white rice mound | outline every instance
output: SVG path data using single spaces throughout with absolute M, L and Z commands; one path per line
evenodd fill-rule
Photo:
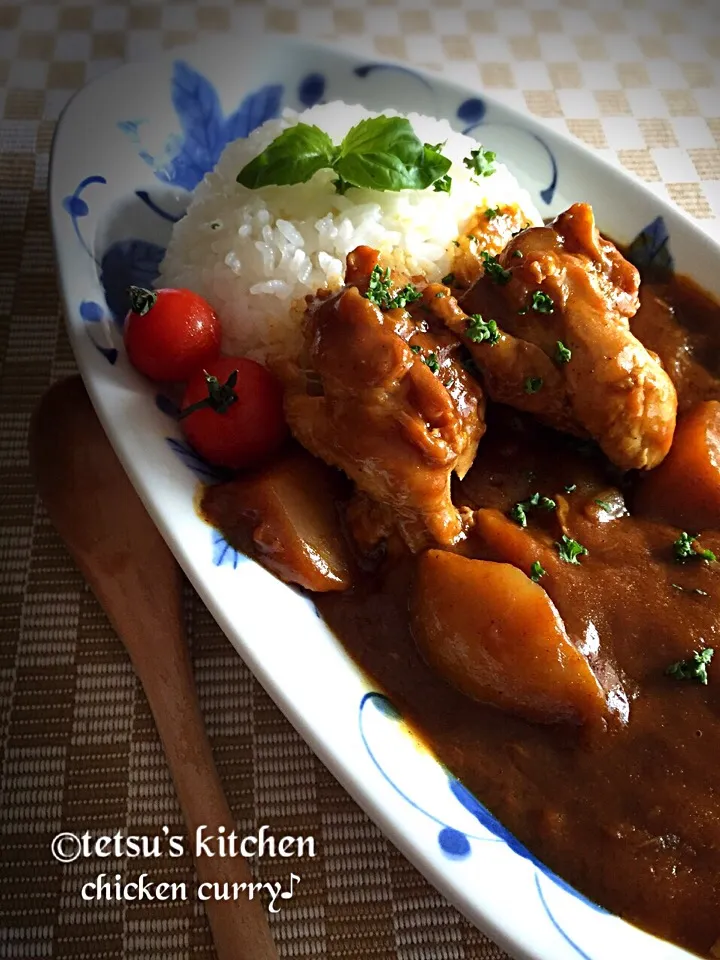
M 433 190 L 389 192 L 351 188 L 343 196 L 335 192 L 333 171 L 320 171 L 306 184 L 248 189 L 235 181 L 240 170 L 267 147 L 284 129 L 298 122 L 318 125 L 338 144 L 350 128 L 366 117 L 378 116 L 359 106 L 336 101 L 298 113 L 287 108 L 279 119 L 268 121 L 245 138 L 228 144 L 215 167 L 195 189 L 186 215 L 175 226 L 160 273 L 160 285 L 190 288 L 210 301 L 222 323 L 224 352 L 267 360 L 296 355 L 301 343 L 301 319 L 305 296 L 323 288 L 336 288 L 343 283 L 346 255 L 361 243 L 379 249 L 385 263 L 435 282 L 448 272 L 456 239 L 476 209 L 516 203 L 531 224 L 543 222 L 528 194 L 501 162 L 491 176 L 474 179 L 462 159 L 479 146 L 475 140 L 452 130 L 448 122 L 417 114 L 407 116 L 421 142 L 445 143 L 441 152 L 452 161 L 450 194 Z M 397 111 L 385 110 L 384 115 L 397 115 Z

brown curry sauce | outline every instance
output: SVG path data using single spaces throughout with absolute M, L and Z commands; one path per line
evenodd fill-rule
M 621 476 L 594 448 L 541 427 L 527 417 L 495 405 L 488 413 L 488 428 L 471 471 L 454 489 L 455 504 L 504 510 L 537 491 L 557 499 L 572 518 L 573 534 L 589 551 L 579 566 L 568 565 L 554 583 L 542 582 L 565 620 L 568 633 L 583 649 L 598 647 L 594 665 L 619 675 L 629 700 L 629 723 L 593 738 L 574 726 L 533 724 L 470 700 L 433 673 L 420 656 L 408 627 L 408 601 L 413 571 L 412 559 L 405 554 L 357 577 L 351 590 L 313 595 L 320 612 L 351 656 L 387 695 L 442 762 L 543 862 L 596 902 L 649 931 L 707 956 L 720 937 L 720 767 L 716 761 L 720 744 L 720 662 L 709 665 L 709 685 L 679 682 L 665 675 L 667 666 L 706 646 L 720 650 L 720 569 L 704 562 L 676 563 L 672 548 L 679 528 L 626 515 L 612 520 L 597 501 L 623 497 L 631 512 L 634 476 Z M 683 408 L 699 399 L 720 398 L 716 380 L 701 365 L 687 362 L 687 345 L 712 370 L 720 357 L 720 307 L 683 279 L 641 287 L 642 308 L 633 328 L 673 371 Z M 237 526 L 208 491 L 204 501 L 205 516 L 226 533 Z M 546 536 L 558 537 L 557 515 L 533 515 L 530 526 Z M 471 537 L 464 551 L 476 558 L 505 560 Z M 720 556 L 719 532 L 703 534 L 703 544 Z M 667 303 L 671 303 L 678 320 L 669 317 Z

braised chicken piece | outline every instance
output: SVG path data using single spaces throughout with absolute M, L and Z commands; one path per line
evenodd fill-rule
M 461 288 L 467 288 L 482 275 L 484 263 L 482 253 L 497 255 L 503 250 L 514 234 L 530 225 L 520 207 L 515 204 L 505 204 L 480 210 L 464 225 L 463 232 L 455 242 L 454 256 L 451 264 L 452 285 Z
M 571 406 L 566 382 L 562 371 L 540 346 L 498 329 L 493 333 L 492 327 L 483 327 L 482 315 L 468 316 L 448 289 L 440 284 L 430 284 L 424 292 L 425 303 L 468 347 L 476 364 L 482 373 L 484 386 L 489 396 L 494 400 L 533 414 L 546 423 L 566 432 L 583 437 L 589 435 L 578 423 Z M 473 337 L 487 336 L 486 340 L 476 341 Z
M 377 254 L 362 247 L 348 258 L 348 285 L 332 296 L 321 296 L 309 302 L 305 328 L 305 354 L 298 365 L 285 371 L 287 420 L 295 436 L 309 451 L 344 471 L 370 499 L 391 508 L 400 534 L 413 552 L 433 544 L 448 546 L 462 537 L 462 517 L 450 498 L 451 473 L 463 477 L 472 463 L 484 426 L 484 401 L 479 387 L 466 373 L 458 359 L 458 340 L 441 326 L 434 333 L 425 321 L 414 319 L 403 306 L 397 306 L 397 291 L 404 287 L 403 278 L 387 278 L 377 265 Z M 384 311 L 362 293 L 373 284 L 373 297 L 388 308 Z
M 459 305 L 441 285 L 431 285 L 424 293 L 426 304 L 466 343 L 484 379 L 489 397 L 533 413 L 550 426 L 596 440 L 609 458 L 622 469 L 651 468 L 661 462 L 670 448 L 676 420 L 677 398 L 673 384 L 657 356 L 646 348 L 630 331 L 629 320 L 638 309 L 639 272 L 597 230 L 590 206 L 576 203 L 546 227 L 529 228 L 513 238 L 498 258 L 487 256 L 484 273 Z M 493 331 L 487 321 L 496 321 L 500 331 Z

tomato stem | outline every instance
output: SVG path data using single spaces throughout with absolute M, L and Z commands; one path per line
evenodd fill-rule
M 138 315 L 142 316 L 146 315 L 155 304 L 157 299 L 157 294 L 152 290 L 132 285 L 129 288 L 130 303 L 132 312 Z
M 183 419 L 195 411 L 205 408 L 209 408 L 220 414 L 224 414 L 238 398 L 234 390 L 238 377 L 238 372 L 237 368 L 229 376 L 224 385 L 214 376 L 203 370 L 208 391 L 208 396 L 202 400 L 192 404 L 182 410 L 179 415 L 179 419 Z

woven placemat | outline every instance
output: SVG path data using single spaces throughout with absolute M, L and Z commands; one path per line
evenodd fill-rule
M 181 835 L 181 817 L 148 709 L 122 648 L 49 523 L 31 485 L 26 442 L 30 411 L 49 384 L 76 371 L 62 322 L 54 271 L 46 189 L 49 149 L 56 119 L 65 102 L 84 82 L 120 64 L 216 31 L 262 30 L 339 40 L 371 54 L 404 58 L 478 87 L 569 132 L 647 180 L 656 193 L 677 202 L 720 238 L 720 6 L 716 0 L 561 0 L 505 0 L 492 6 L 471 0 L 369 0 L 363 8 L 348 0 L 277 0 L 273 2 L 12 2 L 0 0 L 0 636 L 0 957 L 211 958 L 212 950 L 202 909 L 196 900 L 163 903 L 83 902 L 79 890 L 99 873 L 192 883 L 190 860 L 81 859 L 64 867 L 51 857 L 50 842 L 60 831 L 157 835 L 163 825 Z M 293 897 L 271 921 L 281 956 L 421 960 L 505 957 L 501 950 L 473 928 L 428 885 L 356 806 L 263 693 L 193 592 L 187 589 L 187 615 L 199 692 L 220 770 L 243 834 L 268 824 L 275 833 L 315 837 L 318 856 L 285 862 L 281 872 L 303 877 Z M 275 866 L 259 862 L 260 879 L 275 879 Z

